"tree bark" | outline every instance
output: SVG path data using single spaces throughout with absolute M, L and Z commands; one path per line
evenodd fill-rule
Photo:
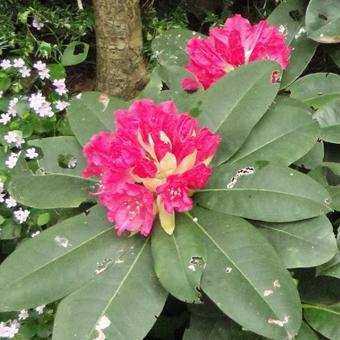
M 105 94 L 126 99 L 132 99 L 145 85 L 148 78 L 148 74 L 146 66 L 143 59 L 143 51 L 142 28 L 139 0 L 93 0 L 95 11 L 96 49 L 97 59 L 97 89 Z

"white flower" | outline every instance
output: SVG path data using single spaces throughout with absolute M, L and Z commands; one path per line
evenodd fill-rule
M 63 79 L 58 79 L 53 81 L 53 84 L 56 88 L 56 92 L 60 95 L 66 94 L 69 91 L 66 88 L 65 81 L 64 77 Z
M 37 92 L 36 94 L 32 94 L 29 98 L 29 106 L 35 110 L 36 111 L 45 103 L 46 99 L 41 93 L 42 92 Z
M 10 144 L 14 143 L 16 146 L 16 147 L 20 148 L 21 144 L 25 143 L 25 141 L 22 137 L 22 135 L 20 131 L 9 131 L 4 137 L 4 138 L 8 144 Z
M 19 71 L 22 77 L 25 78 L 29 77 L 31 74 L 31 70 L 26 66 L 25 66 L 21 68 L 20 67 Z
M 0 91 L 0 98 L 2 98 L 4 91 Z
M 32 26 L 38 30 L 41 30 L 42 27 L 44 27 L 44 24 L 40 22 L 39 18 L 35 16 L 34 17 L 32 22 Z
M 20 311 L 18 317 L 19 320 L 25 320 L 29 317 L 29 313 L 28 312 L 26 309 L 24 309 Z
M 70 105 L 69 103 L 65 101 L 57 100 L 55 104 L 56 104 L 56 108 L 61 111 L 63 110 Z
M 39 76 L 41 80 L 48 79 L 50 78 L 49 69 L 43 69 L 45 70 L 38 71 Z
M 35 93 L 37 94 L 32 94 L 29 99 L 29 106 L 34 109 L 37 114 L 41 117 L 52 117 L 54 114 L 51 105 L 46 99 L 40 92 Z
M 13 60 L 13 66 L 17 68 L 23 68 L 25 66 L 25 62 L 24 61 L 22 58 L 17 58 Z
M 0 63 L 0 67 L 5 70 L 6 69 L 10 68 L 11 67 L 12 67 L 11 61 L 9 59 L 5 59 Z
M 0 195 L 0 203 L 3 203 L 5 200 L 5 198 L 4 198 L 6 194 L 3 192 L 1 192 Z
M 5 205 L 6 203 L 7 208 L 12 208 L 16 206 L 17 204 L 16 200 L 12 197 L 11 196 L 5 200 Z
M 40 231 L 39 230 L 31 234 L 32 239 L 33 238 L 40 234 Z
M 38 62 L 37 60 L 37 62 L 33 64 L 33 67 L 39 71 L 45 70 L 47 67 L 46 63 L 43 63 L 43 62 L 39 60 Z
M 14 216 L 17 221 L 21 224 L 26 222 L 30 214 L 30 211 L 26 209 L 24 210 L 21 208 L 19 208 L 19 210 L 14 211 Z
M 12 152 L 9 157 L 6 161 L 5 163 L 7 167 L 11 169 L 14 168 L 17 162 L 20 155 L 20 151 L 19 153 L 14 153 Z
M 0 338 L 14 338 L 17 333 L 18 333 L 20 325 L 17 320 L 9 320 L 6 322 L 0 322 Z
M 26 150 L 25 157 L 31 159 L 36 159 L 34 158 L 38 157 L 38 153 L 37 153 L 35 148 L 33 147 L 31 148 L 29 148 Z
M 8 113 L 4 113 L 0 115 L 0 124 L 5 125 L 9 122 L 10 122 L 11 118 L 11 115 Z
M 9 101 L 8 109 L 8 113 L 12 116 L 15 117 L 17 115 L 16 108 L 16 104 L 18 103 L 19 99 L 20 98 L 15 97 L 13 98 Z
M 44 308 L 45 310 L 46 305 L 39 305 L 41 306 L 37 306 L 35 309 L 35 310 L 39 315 L 43 314 Z

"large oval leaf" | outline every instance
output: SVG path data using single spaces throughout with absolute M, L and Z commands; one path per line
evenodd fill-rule
M 314 40 L 323 43 L 336 43 L 340 42 L 340 2 L 337 0 L 311 0 L 307 8 L 306 15 L 306 27 L 309 37 Z
M 340 99 L 336 99 L 332 101 L 319 108 L 319 110 L 315 113 L 314 117 L 316 118 L 320 125 L 321 129 L 321 137 L 322 139 L 331 143 L 335 143 L 340 144 Z
M 301 325 L 301 312 L 298 294 L 292 279 L 272 247 L 252 225 L 240 218 L 199 208 L 195 208 L 191 213 L 192 218 L 205 240 L 208 253 L 208 260 L 201 284 L 202 289 L 217 305 L 223 312 L 247 329 L 267 337 L 275 339 L 281 339 L 296 335 Z
M 218 164 L 230 158 L 241 146 L 255 125 L 267 110 L 277 94 L 279 87 L 279 83 L 272 83 L 272 73 L 280 70 L 280 66 L 274 62 L 266 60 L 264 61 L 259 61 L 237 68 L 221 79 L 216 84 L 205 91 L 198 98 L 197 102 L 192 109 L 200 112 L 198 119 L 202 126 L 207 126 L 214 132 L 221 135 L 222 139 L 217 153 L 214 158 L 214 162 Z
M 94 191 L 97 182 L 90 180 L 86 180 L 77 176 L 57 174 L 48 174 L 44 175 L 32 175 L 16 176 L 12 178 L 8 190 L 11 195 L 19 202 L 27 206 L 40 209 L 67 208 L 78 207 L 83 202 L 90 199 L 89 193 Z
M 314 73 L 303 77 L 294 82 L 289 88 L 291 93 L 291 97 L 298 99 L 304 102 L 306 104 L 318 108 L 326 104 L 332 100 L 338 98 L 340 94 L 340 76 L 336 74 L 330 73 Z
M 148 238 L 143 240 L 139 237 L 134 237 L 135 241 L 126 251 L 122 246 L 121 256 L 108 267 L 99 275 L 80 289 L 63 300 L 59 306 L 54 325 L 53 340 L 68 340 L 75 339 L 90 340 L 94 339 L 141 340 L 149 331 L 163 307 L 166 299 L 166 293 L 159 285 L 153 271 L 151 251 Z
M 334 256 L 337 251 L 337 244 L 334 235 L 332 225 L 324 215 L 320 217 L 297 222 L 282 224 L 258 222 L 255 225 L 261 227 L 260 231 L 264 234 L 274 247 L 287 268 L 312 267 L 322 264 L 328 261 Z
M 337 240 L 338 246 L 338 250 L 335 256 L 328 262 L 318 268 L 318 275 L 327 276 L 331 276 L 340 279 L 340 229 L 338 229 Z
M 69 174 L 81 176 L 82 171 L 86 165 L 86 161 L 82 153 L 82 149 L 74 136 L 60 136 L 58 137 L 53 137 L 34 140 L 29 140 L 29 145 L 39 147 L 42 152 L 41 158 L 38 160 L 38 164 L 41 170 L 48 173 L 59 174 Z
M 286 70 L 284 71 L 281 83 L 281 88 L 285 88 L 298 78 L 302 73 L 309 63 L 314 54 L 318 44 L 312 40 L 308 39 L 306 34 L 304 18 L 306 3 L 304 0 L 288 0 L 286 1 L 282 1 L 273 11 L 268 18 L 268 22 L 272 25 L 276 25 L 284 35 L 287 44 L 292 48 L 290 62 Z
M 32 239 L 24 241 L 0 266 L 0 311 L 17 310 L 25 308 L 31 308 L 41 304 L 46 304 L 59 299 L 75 290 L 87 281 L 95 277 L 98 270 L 98 265 L 106 258 L 118 259 L 121 254 L 121 249 L 129 249 L 136 241 L 132 239 L 118 239 L 106 218 L 106 214 L 103 208 L 97 206 L 86 213 L 68 219 L 48 229 Z
M 309 325 L 318 332 L 324 336 L 329 339 L 336 340 L 340 339 L 340 303 L 335 305 L 304 305 L 304 316 Z
M 120 99 L 116 98 L 110 98 L 107 96 L 98 92 L 84 92 L 73 98 L 67 111 L 68 113 L 68 118 L 71 128 L 80 144 L 83 145 L 87 143 L 91 136 L 102 131 L 112 131 L 114 128 L 114 120 L 113 111 L 117 109 L 126 107 L 127 103 Z
M 317 141 L 319 134 L 318 123 L 312 119 L 312 115 L 306 107 L 298 101 L 292 99 L 288 97 L 278 97 L 273 105 L 265 114 L 250 133 L 248 137 L 237 153 L 228 161 L 228 164 L 236 163 L 241 167 L 252 163 L 257 160 L 266 160 L 285 165 L 289 165 L 307 153 Z
M 183 214 L 176 215 L 176 225 L 175 232 L 170 236 L 158 225 L 154 227 L 152 237 L 152 251 L 156 275 L 165 289 L 178 299 L 189 303 L 200 302 L 200 295 L 199 290 L 201 277 L 205 267 L 206 259 L 206 252 L 199 233 L 192 220 Z
M 289 222 L 319 216 L 331 211 L 330 205 L 331 201 L 330 195 L 323 187 L 308 176 L 288 168 L 281 167 L 270 165 L 266 162 L 259 162 L 250 163 L 248 167 L 241 169 L 224 165 L 217 168 L 212 176 L 208 187 L 197 194 L 197 200 L 203 206 L 213 210 L 252 219 L 270 222 Z

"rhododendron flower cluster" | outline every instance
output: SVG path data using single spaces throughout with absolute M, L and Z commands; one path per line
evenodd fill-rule
M 206 90 L 219 79 L 238 66 L 257 60 L 268 59 L 274 60 L 281 65 L 282 69 L 286 69 L 289 62 L 290 53 L 291 49 L 286 45 L 284 36 L 277 27 L 270 26 L 266 20 L 262 20 L 257 24 L 253 26 L 248 21 L 239 14 L 227 19 L 223 28 L 211 28 L 206 39 L 195 37 L 188 42 L 186 50 L 189 58 L 189 64 L 184 68 L 193 73 L 194 78 L 186 78 L 182 80 L 182 85 L 184 89 L 191 92 L 198 90 L 200 83 Z
M 116 132 L 102 132 L 93 136 L 89 142 L 84 148 L 84 154 L 89 164 L 82 174 L 86 177 L 91 176 L 100 176 L 101 182 L 100 188 L 97 193 L 100 203 L 108 209 L 107 217 L 110 222 L 115 222 L 119 236 L 125 231 L 134 233 L 139 232 L 146 237 L 151 232 L 155 215 L 159 214 L 161 224 L 165 231 L 172 234 L 175 224 L 175 211 L 181 212 L 190 210 L 193 206 L 191 197 L 195 190 L 199 189 L 206 185 L 212 170 L 208 165 L 214 154 L 220 141 L 220 137 L 215 135 L 207 128 L 200 128 L 196 120 L 186 114 L 180 114 L 177 110 L 175 103 L 171 101 L 164 102 L 158 105 L 150 100 L 136 100 L 127 110 L 119 110 L 114 113 L 116 117 Z

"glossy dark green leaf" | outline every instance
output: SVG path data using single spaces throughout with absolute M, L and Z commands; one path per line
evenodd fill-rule
M 336 43 L 340 42 L 340 4 L 338 0 L 311 0 L 307 8 L 306 15 L 306 27 L 309 37 L 314 40 L 323 43 Z
M 324 144 L 322 141 L 318 141 L 308 153 L 307 153 L 302 157 L 293 163 L 296 165 L 300 167 L 302 167 L 306 169 L 313 169 L 322 164 L 324 157 L 325 152 L 324 149 Z
M 19 202 L 27 206 L 40 209 L 63 208 L 68 208 L 77 207 L 83 202 L 94 198 L 88 194 L 95 191 L 96 182 L 91 180 L 86 180 L 78 176 L 57 174 L 47 174 L 45 175 L 30 175 L 16 176 L 12 178 L 8 190 L 11 195 Z
M 77 289 L 86 282 L 96 277 L 96 273 L 106 266 L 106 258 L 114 262 L 135 243 L 135 239 L 117 238 L 112 227 L 107 221 L 104 209 L 98 206 L 90 210 L 88 214 L 82 214 L 68 219 L 48 229 L 32 239 L 24 241 L 0 266 L 0 311 L 17 310 L 25 308 L 31 308 L 41 304 L 46 304 L 59 299 Z
M 302 322 L 302 324 L 298 334 L 295 338 L 295 340 L 317 340 L 319 339 L 317 335 L 313 331 L 305 322 Z
M 243 219 L 199 208 L 196 208 L 189 213 L 205 239 L 208 252 L 208 260 L 201 284 L 202 289 L 215 304 L 226 314 L 246 329 L 267 337 L 275 339 L 282 339 L 288 336 L 292 337 L 297 334 L 301 324 L 301 312 L 299 298 L 293 280 L 282 264 L 279 258 L 272 247 L 260 233 L 257 229 Z
M 320 133 L 321 131 L 320 138 L 328 142 L 340 144 L 340 98 L 331 101 L 319 108 L 314 115 L 318 122 L 321 128 Z
M 328 103 L 332 100 L 338 98 L 340 94 L 340 75 L 332 73 L 312 73 L 301 78 L 294 82 L 289 88 L 291 93 L 291 97 L 298 99 L 304 102 L 306 104 L 318 108 Z
M 317 43 L 307 38 L 306 34 L 304 18 L 306 7 L 306 2 L 303 0 L 289 0 L 285 1 L 282 1 L 273 11 L 268 18 L 269 23 L 278 27 L 280 31 L 284 34 L 286 42 L 292 49 L 291 53 L 290 62 L 286 70 L 284 71 L 281 83 L 281 88 L 285 88 L 298 78 L 307 66 L 313 56 L 318 45 Z
M 152 237 L 152 251 L 156 275 L 165 289 L 175 297 L 183 301 L 191 303 L 196 302 L 200 303 L 200 295 L 199 290 L 201 277 L 205 267 L 206 261 L 206 253 L 205 246 L 195 225 L 190 218 L 183 214 L 176 215 L 176 223 L 175 232 L 170 236 L 158 225 L 154 227 Z
M 329 339 L 335 340 L 340 339 L 340 304 L 333 305 L 304 305 L 304 316 L 308 324 L 315 330 L 324 336 Z
M 331 197 L 324 187 L 310 178 L 310 177 L 289 168 L 282 167 L 271 165 L 266 162 L 259 161 L 248 164 L 248 167 L 242 169 L 223 165 L 215 169 L 208 186 L 196 195 L 198 203 L 203 206 L 213 210 L 256 220 L 271 222 L 290 222 L 318 216 L 330 212 Z
M 321 216 L 316 218 L 301 221 L 282 224 L 258 222 L 254 224 L 260 227 L 260 230 L 263 234 L 271 243 L 279 255 L 281 259 L 287 268 L 312 267 L 322 264 L 330 260 L 337 253 L 337 245 L 332 226 L 326 216 Z
M 94 339 L 139 340 L 145 336 L 155 322 L 163 307 L 166 299 L 166 293 L 160 286 L 153 271 L 151 251 L 148 239 L 143 239 L 136 235 L 129 248 L 124 250 L 122 242 L 122 251 L 119 257 L 115 260 L 102 272 L 75 292 L 63 300 L 59 306 L 54 325 L 53 340 L 68 340 L 75 339 L 90 340 Z
M 38 161 L 39 168 L 48 173 L 59 174 L 68 174 L 81 176 L 82 172 L 86 166 L 86 161 L 83 155 L 81 147 L 74 136 L 60 136 L 58 137 L 52 137 L 29 141 L 29 145 L 38 147 L 42 152 L 41 158 Z
M 199 112 L 198 119 L 202 126 L 207 126 L 215 133 L 221 135 L 222 139 L 214 159 L 215 164 L 219 164 L 228 159 L 239 149 L 251 131 L 270 106 L 274 99 L 279 88 L 279 83 L 272 83 L 272 73 L 280 70 L 280 66 L 274 62 L 267 60 L 262 60 L 242 66 L 234 70 L 224 77 L 198 97 L 197 102 L 193 108 Z
M 240 167 L 249 165 L 258 160 L 265 160 L 284 165 L 289 165 L 307 153 L 317 141 L 319 134 L 319 130 L 317 124 L 312 118 L 312 116 L 307 107 L 299 102 L 288 97 L 278 97 L 275 102 L 265 114 L 250 133 L 245 142 L 234 156 L 228 162 L 228 164 L 237 163 Z
M 71 104 L 68 109 L 68 118 L 71 128 L 80 144 L 82 145 L 86 144 L 91 136 L 102 131 L 110 131 L 114 130 L 114 120 L 113 111 L 128 106 L 125 102 L 120 99 L 114 98 L 110 98 L 105 95 L 98 92 L 84 92 L 75 97 L 71 102 Z

